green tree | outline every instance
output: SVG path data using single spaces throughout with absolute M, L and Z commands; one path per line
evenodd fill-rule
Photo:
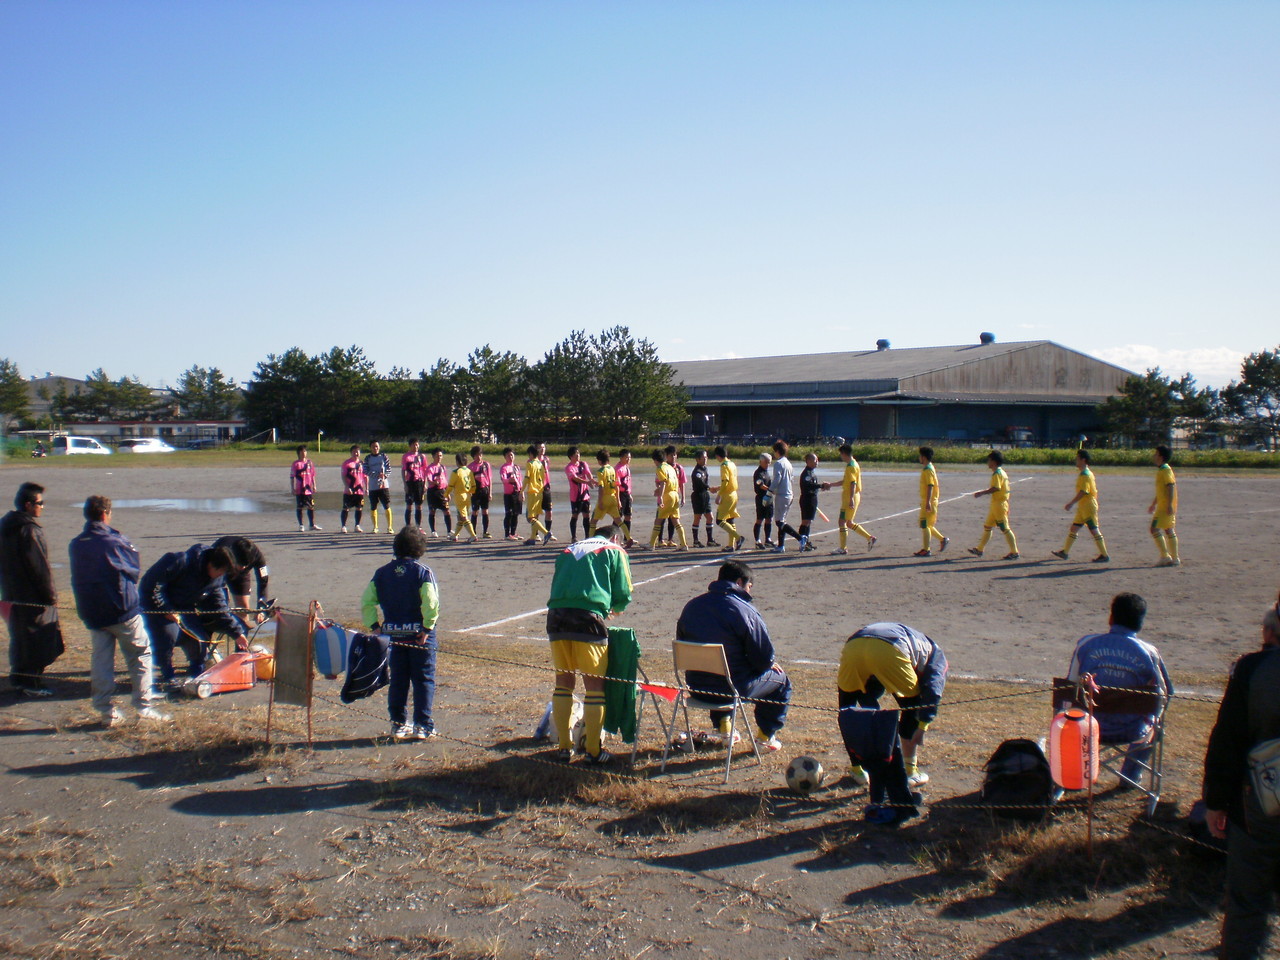
M 595 390 L 595 357 L 591 342 L 584 331 L 573 331 L 567 338 L 554 346 L 529 373 L 534 401 L 532 417 L 539 434 L 556 437 L 585 438 L 585 426 L 598 418 Z
M 525 419 L 525 400 L 527 393 L 528 364 L 523 358 L 511 352 L 497 353 L 487 344 L 469 354 L 467 366 L 458 370 L 454 378 L 457 388 L 456 416 L 460 426 L 477 439 L 509 438 Z
M 18 365 L 7 358 L 0 358 L 0 427 L 12 421 L 20 422 L 29 417 L 30 411 L 27 384 L 20 371 Z
M 315 358 L 319 363 L 321 372 L 313 402 L 314 427 L 336 436 L 347 436 L 355 416 L 368 413 L 375 409 L 380 399 L 380 379 L 373 363 L 357 345 L 344 349 L 334 347 L 321 357 Z
M 56 419 L 71 422 L 84 422 L 118 420 L 140 420 L 154 417 L 160 410 L 160 406 L 152 390 L 135 377 L 123 377 L 113 381 L 101 367 L 86 375 L 84 388 L 70 394 L 62 384 L 51 401 L 51 409 Z
M 188 419 L 211 420 L 224 420 L 233 418 L 242 405 L 241 393 L 235 382 L 224 375 L 219 368 L 204 368 L 195 364 L 181 375 L 174 395 L 181 417 Z
M 1242 437 L 1252 442 L 1264 442 L 1273 450 L 1280 444 L 1280 347 L 1273 351 L 1266 350 L 1250 354 L 1242 363 L 1240 380 L 1231 382 L 1223 391 L 1222 396 L 1226 415 L 1237 423 Z
M 252 430 L 260 431 L 275 427 L 288 439 L 301 439 L 309 437 L 314 423 L 313 411 L 319 392 L 319 385 L 324 372 L 323 363 L 317 358 L 312 358 L 299 348 L 293 347 L 279 355 L 271 354 L 257 364 L 244 401 L 245 413 Z
M 591 339 L 598 358 L 597 396 L 597 419 L 592 429 L 593 436 L 614 441 L 634 442 L 648 433 L 674 427 L 687 417 L 687 393 L 682 386 L 674 384 L 674 370 L 660 360 L 656 346 L 649 340 L 633 338 L 628 327 L 616 326 Z
M 1108 398 L 1096 408 L 1106 430 L 1118 439 L 1136 446 L 1168 443 L 1175 426 L 1194 428 L 1196 424 L 1212 417 L 1217 397 L 1212 390 L 1197 388 L 1193 377 L 1188 372 L 1177 382 L 1162 374 L 1158 367 L 1147 370 L 1144 376 L 1131 375 L 1121 387 L 1119 396 Z
M 458 367 L 448 360 L 439 359 L 430 371 L 424 369 L 413 379 L 407 369 L 395 368 L 382 382 L 382 420 L 384 428 L 390 435 L 399 437 L 444 438 L 450 436 L 454 428 L 455 408 L 458 402 Z

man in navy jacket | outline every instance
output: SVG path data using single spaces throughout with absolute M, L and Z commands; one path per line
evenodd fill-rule
M 229 612 L 224 576 L 235 567 L 234 557 L 226 547 L 208 548 L 201 544 L 196 544 L 186 550 L 166 554 L 148 569 L 141 582 L 141 597 L 146 627 L 152 643 L 152 651 L 164 683 L 171 685 L 176 675 L 172 662 L 172 653 L 184 626 L 201 640 L 206 640 L 213 629 L 235 637 L 237 648 L 244 645 L 244 625 Z M 205 643 L 193 641 L 183 645 L 189 659 L 189 675 L 194 678 L 204 671 Z
M 132 686 L 132 703 L 140 720 L 166 720 L 170 718 L 153 708 L 152 652 L 142 620 L 138 589 L 140 562 L 139 553 L 125 536 L 110 526 L 113 502 L 104 496 L 90 496 L 84 504 L 85 528 L 69 545 L 71 581 L 78 613 L 90 632 L 92 644 L 91 669 L 91 692 L 93 707 L 99 711 L 105 725 L 111 726 L 122 719 L 111 703 L 115 687 L 115 652 L 117 645 L 123 655 Z
M 733 559 L 721 565 L 717 580 L 709 584 L 707 592 L 687 603 L 677 623 L 677 639 L 690 642 L 724 645 L 733 689 L 741 696 L 754 701 L 758 743 L 772 750 L 780 749 L 781 744 L 776 735 L 784 726 L 792 689 L 787 675 L 776 661 L 773 646 L 764 620 L 752 603 L 753 575 L 749 565 Z M 715 699 L 716 693 L 728 698 L 733 694 L 723 677 L 689 670 L 685 683 L 702 699 Z M 714 711 L 712 721 L 722 733 L 728 733 L 729 711 Z

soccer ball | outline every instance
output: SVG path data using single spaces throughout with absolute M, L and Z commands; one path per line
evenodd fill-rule
M 822 786 L 824 779 L 824 769 L 821 763 L 813 757 L 807 756 L 800 756 L 791 761 L 786 771 L 786 782 L 791 789 L 803 795 L 807 795 L 817 790 Z

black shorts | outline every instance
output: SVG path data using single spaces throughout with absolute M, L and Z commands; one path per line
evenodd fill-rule
M 314 494 L 295 494 L 296 506 L 299 509 L 314 509 Z
M 802 523 L 808 523 L 814 520 L 816 517 L 818 506 L 818 501 L 816 496 L 811 499 L 803 495 L 799 498 L 799 504 Z
M 472 505 L 473 509 L 488 510 L 491 500 L 491 487 L 487 486 L 483 487 L 477 487 L 472 496 Z
M 447 511 L 448 507 L 447 499 L 445 495 L 445 491 L 434 487 L 427 490 L 427 505 L 431 510 L 442 509 Z
M 625 518 L 632 516 L 633 508 L 632 494 L 628 492 L 619 492 L 619 498 L 621 515 Z
M 607 643 L 608 629 L 605 620 L 595 613 L 585 610 L 573 608 L 556 608 L 547 610 L 547 634 L 552 641 L 566 639 L 588 642 Z
M 544 488 L 541 502 L 543 511 L 545 512 L 550 511 L 552 504 L 552 498 L 550 488 Z
M 586 516 L 590 514 L 592 504 L 590 498 L 583 498 L 575 501 L 570 501 L 571 511 L 573 515 L 582 514 Z
M 772 500 L 767 504 L 762 502 L 762 496 L 757 495 L 755 499 L 756 513 L 756 517 L 757 521 L 770 520 L 773 518 L 773 505 Z
M 405 503 L 419 505 L 423 503 L 425 492 L 425 480 L 406 480 L 404 484 Z
M 359 509 L 363 507 L 364 501 L 364 494 L 358 494 L 344 493 L 342 506 L 344 510 L 353 509 Z
M 711 496 L 709 492 L 694 492 L 691 496 L 692 511 L 696 515 L 701 515 L 711 513 Z
M 521 502 L 519 494 L 515 493 L 504 493 L 504 509 L 508 514 L 517 515 L 520 513 Z
M 388 509 L 390 508 L 390 502 L 389 489 L 385 488 L 370 490 L 368 495 L 369 499 L 369 505 L 371 510 L 376 509 L 380 505 Z

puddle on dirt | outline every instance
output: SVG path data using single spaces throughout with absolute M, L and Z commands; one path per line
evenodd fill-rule
M 231 498 L 210 498 L 206 499 L 178 498 L 117 499 L 113 501 L 113 509 L 136 508 L 161 511 L 187 511 L 217 513 L 251 513 L 262 512 L 267 509 L 261 502 L 248 497 L 235 497 Z

